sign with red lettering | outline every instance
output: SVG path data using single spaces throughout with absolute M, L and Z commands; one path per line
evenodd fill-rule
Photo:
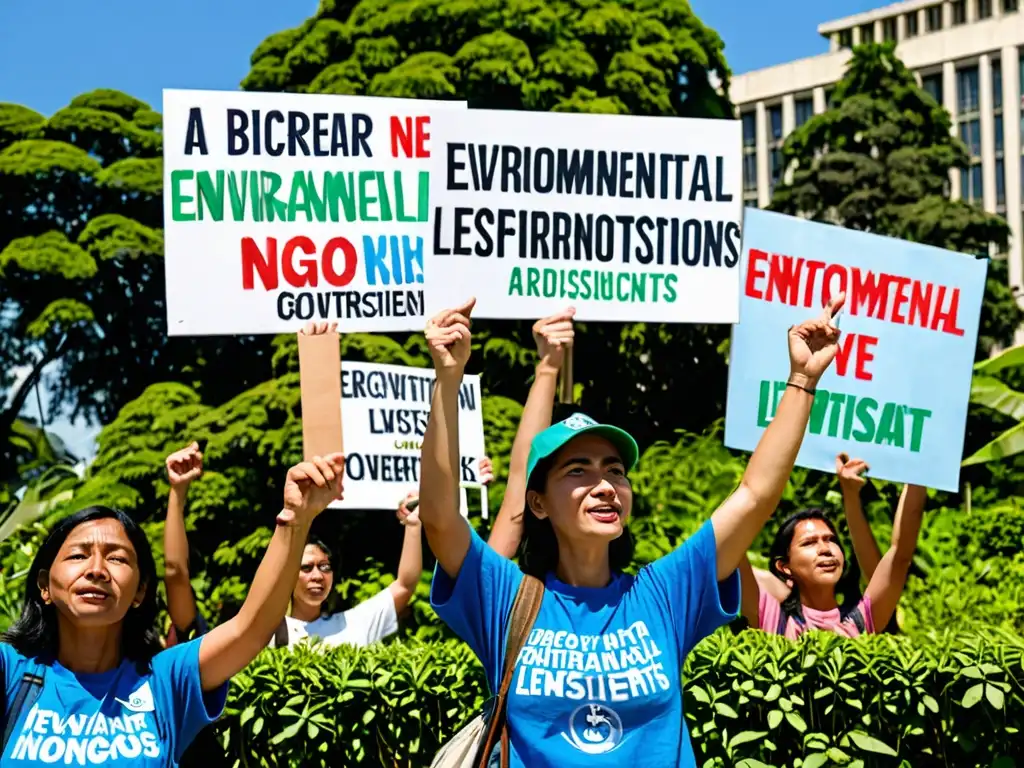
M 787 328 L 814 316 L 834 294 L 846 293 L 846 303 L 836 322 L 842 331 L 836 360 L 817 385 L 808 427 L 797 461 L 800 466 L 832 472 L 839 451 L 867 460 L 874 477 L 957 492 L 978 327 L 987 271 L 987 260 L 923 245 L 748 208 L 745 215 L 741 279 L 740 323 L 734 327 L 731 342 L 725 440 L 727 447 L 753 451 L 785 392 L 789 369 Z
M 292 333 L 306 321 L 338 321 L 340 332 L 378 332 L 420 330 L 424 325 L 424 251 L 430 228 L 431 115 L 444 110 L 465 109 L 465 103 L 353 96 L 164 90 L 164 194 L 167 309 L 169 336 Z

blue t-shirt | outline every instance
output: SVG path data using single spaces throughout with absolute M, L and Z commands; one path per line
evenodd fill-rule
M 635 577 L 616 573 L 607 588 L 570 587 L 548 573 L 542 605 L 533 629 L 519 657 L 509 693 L 508 718 L 512 766 L 671 766 L 694 767 L 695 761 L 684 716 L 680 675 L 685 657 L 698 642 L 735 617 L 740 607 L 740 583 L 738 571 L 720 584 L 716 581 L 716 554 L 714 533 L 709 522 L 673 552 L 642 569 Z M 509 615 L 522 575 L 517 565 L 495 552 L 473 531 L 469 550 L 455 582 L 438 566 L 435 571 L 430 599 L 437 613 L 472 648 L 484 666 L 492 692 L 500 688 Z
M 44 676 L 44 682 L 34 706 L 23 710 L 0 761 L 1 768 L 22 768 L 53 765 L 90 766 L 103 765 L 154 768 L 177 765 L 185 750 L 201 729 L 216 720 L 222 713 L 227 697 L 228 684 L 204 695 L 201 686 L 199 666 L 199 639 L 172 647 L 153 656 L 149 673 L 139 675 L 133 662 L 125 661 L 116 669 L 100 674 L 76 674 L 57 663 L 42 665 L 21 655 L 12 646 L 0 643 L 0 662 L 4 674 L 7 708 L 12 706 L 25 671 Z

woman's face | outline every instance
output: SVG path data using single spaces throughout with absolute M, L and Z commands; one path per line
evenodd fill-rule
M 554 458 L 544 493 L 529 492 L 530 507 L 538 517 L 550 519 L 553 527 L 560 537 L 571 539 L 598 537 L 608 540 L 617 539 L 622 533 L 631 511 L 633 495 L 620 454 L 611 442 L 600 436 L 586 434 L 575 438 L 560 449 Z
M 312 607 L 318 607 L 329 597 L 333 583 L 333 575 L 329 558 L 325 552 L 318 546 L 312 544 L 305 546 L 300 567 L 299 579 L 293 592 L 293 601 L 302 603 Z
M 842 575 L 844 566 L 844 557 L 835 535 L 827 523 L 819 519 L 808 519 L 797 524 L 789 549 L 788 562 L 778 562 L 778 568 L 798 585 L 835 585 Z
M 60 615 L 75 625 L 85 627 L 107 626 L 121 622 L 132 607 L 138 607 L 143 601 L 147 585 L 142 582 L 136 550 L 120 522 L 111 517 L 81 523 L 72 530 L 60 548 L 49 570 L 39 571 L 38 584 L 44 602 L 55 605 Z

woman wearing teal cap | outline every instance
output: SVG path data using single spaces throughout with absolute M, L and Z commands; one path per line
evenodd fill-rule
M 640 765 L 696 766 L 683 711 L 680 670 L 693 645 L 736 616 L 740 606 L 739 563 L 778 503 L 805 434 L 816 383 L 835 356 L 839 332 L 831 320 L 844 301 L 840 294 L 819 317 L 788 330 L 791 371 L 788 388 L 749 463 L 739 487 L 715 512 L 709 522 L 674 551 L 631 576 L 620 571 L 630 561 L 631 545 L 625 530 L 634 499 L 627 473 L 638 460 L 638 445 L 625 431 L 577 414 L 546 429 L 534 439 L 528 463 L 527 524 L 519 553 L 522 569 L 487 546 L 459 514 L 458 477 L 459 457 L 458 392 L 470 351 L 470 315 L 475 302 L 439 314 L 428 323 L 426 333 L 437 376 L 430 417 L 422 448 L 420 503 L 422 525 L 438 562 L 430 595 L 435 610 L 476 653 L 485 668 L 491 691 L 498 691 L 502 680 L 506 637 L 514 600 L 526 573 L 543 580 L 544 593 L 531 632 L 518 656 L 507 700 L 507 731 L 492 755 L 509 766 Z

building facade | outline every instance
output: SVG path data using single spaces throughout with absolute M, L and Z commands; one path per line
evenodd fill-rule
M 972 161 L 969 169 L 952 173 L 950 181 L 953 197 L 975 202 L 985 210 L 1005 217 L 1012 233 L 1008 254 L 1011 286 L 1019 292 L 1024 284 L 1024 197 L 1022 193 L 1024 158 L 1024 117 L 1021 85 L 1024 73 L 1024 0 L 905 0 L 879 9 L 822 24 L 817 31 L 829 40 L 830 52 L 735 76 L 729 92 L 743 122 L 744 162 L 744 198 L 748 205 L 765 207 L 782 175 L 781 146 L 787 135 L 814 115 L 825 111 L 833 85 L 842 78 L 850 56 L 850 47 L 863 42 L 897 40 L 897 54 L 929 92 L 950 112 L 955 133 L 965 142 Z

